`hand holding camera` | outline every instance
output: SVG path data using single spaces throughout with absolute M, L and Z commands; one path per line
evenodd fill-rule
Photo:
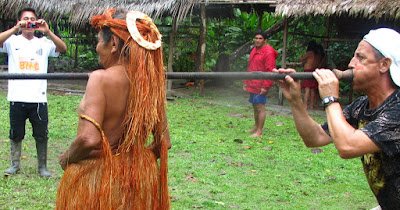
M 45 34 L 47 34 L 49 31 L 50 30 L 48 25 L 44 19 L 39 19 L 35 21 L 24 20 L 18 21 L 18 22 L 14 28 L 19 31 L 28 31 L 32 32 L 32 29 L 36 30 L 34 31 L 39 31 Z
M 34 22 L 27 22 L 27 23 L 26 27 L 29 28 L 39 28 L 39 26 L 37 22 L 36 21 Z
M 40 27 L 40 23 L 37 21 L 19 21 L 15 27 L 18 29 L 35 29 Z

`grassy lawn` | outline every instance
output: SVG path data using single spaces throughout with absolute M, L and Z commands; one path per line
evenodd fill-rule
M 168 116 L 173 147 L 169 152 L 169 181 L 172 209 L 191 209 L 195 208 L 214 209 L 369 209 L 377 205 L 365 179 L 359 159 L 346 160 L 340 159 L 333 145 L 313 150 L 304 146 L 296 131 L 291 115 L 268 109 L 265 133 L 261 138 L 248 138 L 249 134 L 244 132 L 252 127 L 253 119 L 251 105 L 240 105 L 237 101 L 222 99 L 217 94 L 208 94 L 208 97 L 178 98 L 168 103 Z M 23 144 L 22 171 L 16 175 L 0 181 L 0 209 L 53 209 L 59 180 L 63 172 L 57 162 L 58 156 L 70 143 L 75 137 L 78 118 L 76 112 L 81 96 L 54 92 L 49 95 L 49 105 L 50 131 L 48 168 L 54 177 L 50 179 L 45 179 L 38 176 L 37 171 L 36 151 L 29 124 Z M 6 99 L 6 92 L 0 91 L 0 162 L 0 172 L 3 173 L 9 166 L 8 113 L 9 105 Z M 323 116 L 316 116 L 319 123 L 324 121 Z M 228 103 L 232 106 L 223 105 Z

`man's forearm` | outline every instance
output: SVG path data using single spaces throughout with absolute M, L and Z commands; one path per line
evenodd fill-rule
M 95 147 L 84 143 L 84 141 L 83 141 L 77 137 L 60 157 L 59 159 L 59 163 L 64 170 L 68 165 L 68 164 L 75 163 L 81 160 L 86 159 L 89 155 L 95 148 Z
M 8 30 L 1 33 L 0 34 L 0 47 L 3 47 L 4 42 L 12 35 L 18 32 L 18 28 L 14 27 L 12 28 L 11 28 Z
M 54 42 L 54 43 L 56 47 L 56 52 L 65 52 L 67 49 L 67 47 L 65 43 L 57 36 L 50 30 L 45 34 Z
M 329 136 L 325 132 L 320 125 L 311 118 L 307 112 L 307 111 L 303 104 L 302 100 L 290 101 L 290 105 L 297 130 L 304 142 L 307 147 L 317 147 L 324 146 L 332 142 Z

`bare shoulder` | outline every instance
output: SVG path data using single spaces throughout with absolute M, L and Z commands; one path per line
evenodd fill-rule
M 113 86 L 115 85 L 120 86 L 124 84 L 124 83 L 128 81 L 125 69 L 122 65 L 117 65 L 119 66 L 114 66 L 107 69 L 106 69 L 104 74 L 105 78 L 106 78 L 104 82 L 108 84 L 109 86 Z
M 110 91 L 110 88 L 115 88 L 119 86 L 122 86 L 123 84 L 128 82 L 125 71 L 124 67 L 120 66 L 116 66 L 106 69 L 99 69 L 94 71 L 90 74 L 87 86 L 87 90 L 89 88 L 104 89 L 105 92 Z
M 86 89 L 87 92 L 89 88 L 90 89 L 102 89 L 102 88 L 105 84 L 107 82 L 107 78 L 109 77 L 107 73 L 107 70 L 103 69 L 99 69 L 97 70 L 96 70 L 91 73 L 90 73 Z
M 91 82 L 95 81 L 98 82 L 100 82 L 98 81 L 103 79 L 101 78 L 103 78 L 106 71 L 103 69 L 99 69 L 97 70 L 96 70 L 91 73 L 90 72 L 88 83 Z

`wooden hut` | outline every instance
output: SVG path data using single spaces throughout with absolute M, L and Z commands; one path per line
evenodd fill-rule
M 331 22 L 335 23 L 338 34 L 337 38 L 354 38 L 359 39 L 371 29 L 381 27 L 390 27 L 399 31 L 400 13 L 400 1 L 396 0 L 314 0 L 279 0 L 276 5 L 275 14 L 285 17 L 298 18 L 309 16 L 324 16 Z
M 282 16 L 291 17 L 313 16 L 320 15 L 327 16 L 350 17 L 354 17 L 379 20 L 381 19 L 392 20 L 400 20 L 400 1 L 396 0 L 278 0 L 276 7 L 275 13 Z

